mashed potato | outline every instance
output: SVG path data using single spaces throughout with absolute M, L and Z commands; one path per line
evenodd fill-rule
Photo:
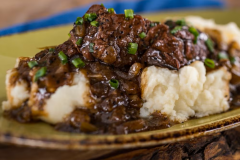
M 90 91 L 88 81 L 84 75 L 80 72 L 81 73 L 76 73 L 74 76 L 73 84 L 70 86 L 64 85 L 66 86 L 59 87 L 56 91 L 50 98 L 46 100 L 46 105 L 44 106 L 44 110 L 47 114 L 43 116 L 40 117 L 41 120 L 51 123 L 55 124 L 56 123 L 62 122 L 66 115 L 70 114 L 76 107 L 81 107 L 83 108 L 89 106 L 89 93 Z
M 73 82 L 70 86 L 66 85 L 58 88 L 55 93 L 53 93 L 49 99 L 45 99 L 45 104 L 41 110 L 40 110 L 38 106 L 35 106 L 36 102 L 34 96 L 38 89 L 37 83 L 33 83 L 29 89 L 27 82 L 23 81 L 17 81 L 14 85 L 10 84 L 11 77 L 17 72 L 13 69 L 8 71 L 6 77 L 6 81 L 7 93 L 8 101 L 3 102 L 2 106 L 3 110 L 8 110 L 19 107 L 21 106 L 23 102 L 29 99 L 28 104 L 31 108 L 32 112 L 37 116 L 34 117 L 53 124 L 58 123 L 63 121 L 65 117 L 73 111 L 77 107 L 88 107 L 91 100 L 89 94 L 90 93 L 89 82 L 85 75 L 80 72 L 79 73 L 75 73 L 74 77 Z
M 29 95 L 28 86 L 27 82 L 23 80 L 19 81 L 18 81 L 14 84 L 12 84 L 10 83 L 11 79 L 15 74 L 16 76 L 17 71 L 14 69 L 7 71 L 6 79 L 5 84 L 6 82 L 7 95 L 8 101 L 3 102 L 2 108 L 4 109 L 2 110 L 8 110 L 12 108 L 15 108 L 21 106 L 22 103 L 29 98 Z
M 171 120 L 175 120 L 181 122 L 186 121 L 190 117 L 194 116 L 201 117 L 207 115 L 221 112 L 225 111 L 229 108 L 228 99 L 229 90 L 228 85 L 231 76 L 225 68 L 221 68 L 212 72 L 211 72 L 206 75 L 206 70 L 202 62 L 196 61 L 190 65 L 182 68 L 178 71 L 169 70 L 169 69 L 152 66 L 144 69 L 144 70 L 141 76 L 141 81 L 142 97 L 145 102 L 142 107 L 140 111 L 140 117 L 149 117 L 153 112 L 158 111 L 169 116 Z
M 229 44 L 233 42 L 235 42 L 238 44 L 238 48 L 240 48 L 240 30 L 237 25 L 233 22 L 229 23 L 225 25 L 220 25 L 215 23 L 214 20 L 210 19 L 204 19 L 200 17 L 196 16 L 187 16 L 189 17 L 185 17 L 186 21 L 195 27 L 204 32 L 208 34 L 212 37 L 213 37 L 218 41 L 219 45 Z

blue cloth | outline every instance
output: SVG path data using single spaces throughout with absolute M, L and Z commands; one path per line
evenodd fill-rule
M 144 12 L 145 13 L 175 9 L 189 9 L 212 8 L 222 8 L 226 5 L 220 0 L 141 0 L 135 1 L 137 0 L 130 1 L 132 0 L 128 0 L 124 1 L 120 1 L 116 2 L 113 1 L 103 2 L 105 7 L 108 8 L 114 8 L 117 14 L 118 13 L 123 13 L 124 9 L 133 9 L 135 13 L 140 13 Z M 10 27 L 4 28 L 0 30 L 0 36 L 8 35 L 18 33 L 34 30 L 49 27 L 67 24 L 72 23 L 77 19 L 75 18 L 84 15 L 85 13 L 92 4 L 91 5 L 87 5 L 82 7 L 72 9 L 72 10 L 67 11 L 42 19 L 32 21 L 21 24 L 15 25 Z

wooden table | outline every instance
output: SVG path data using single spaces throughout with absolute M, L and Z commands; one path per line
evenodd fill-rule
M 108 152 L 103 156 L 94 155 L 97 157 L 94 159 L 119 160 L 183 160 L 181 159 L 188 160 L 240 160 L 240 127 L 220 133 L 214 134 L 210 136 L 201 137 L 178 143 L 158 146 L 153 147 L 132 149 L 121 150 L 113 152 Z M 69 151 L 57 150 L 50 150 L 35 148 L 19 147 L 8 145 L 0 145 L 0 160 L 83 160 L 88 159 L 86 152 L 84 157 L 83 152 L 70 150 Z
M 106 154 L 106 155 L 96 159 L 120 160 L 127 159 L 125 160 L 131 159 L 154 160 L 161 159 L 168 160 L 178 160 L 182 159 L 189 160 L 233 160 L 231 159 L 240 160 L 240 127 L 234 129 L 213 135 L 190 140 L 184 142 L 146 148 L 142 148 L 127 150 L 122 150 Z M 70 0 L 66 1 L 62 0 L 43 0 L 39 1 L 25 0 L 12 0 L 8 1 L 2 1 L 0 7 L 0 28 L 15 24 L 29 21 L 34 19 L 41 18 L 63 11 L 92 2 L 96 2 L 99 0 Z M 80 160 L 87 159 L 87 157 L 82 157 L 81 152 L 76 151 L 49 150 L 34 148 L 20 147 L 0 144 L 0 160 Z M 229 7 L 240 7 L 240 1 L 236 0 L 226 0 Z

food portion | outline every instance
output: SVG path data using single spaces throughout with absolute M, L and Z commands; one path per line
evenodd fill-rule
M 231 104 L 238 105 L 238 87 L 240 80 L 240 68 L 239 64 L 240 44 L 234 36 L 227 33 L 227 29 L 223 30 L 216 26 L 213 35 L 214 26 L 195 25 L 194 18 L 189 18 L 177 20 L 167 20 L 163 22 L 153 22 L 135 14 L 131 9 L 124 10 L 125 14 L 116 14 L 113 8 L 108 9 L 101 5 L 92 5 L 83 17 L 77 18 L 66 42 L 54 48 L 46 48 L 31 58 L 25 57 L 18 58 L 15 68 L 8 71 L 6 78 L 7 100 L 2 105 L 5 115 L 24 123 L 37 121 L 41 120 L 51 124 L 59 131 L 96 134 L 124 134 L 166 128 L 174 124 L 183 122 L 193 117 L 201 117 L 223 112 L 229 109 Z M 219 37 L 228 37 L 227 40 L 219 41 Z
M 170 70 L 165 68 L 161 68 L 153 66 L 145 68 L 141 76 L 141 80 L 142 98 L 146 101 L 143 106 L 140 110 L 141 117 L 148 117 L 155 112 L 158 111 L 166 115 L 173 121 L 183 122 L 194 116 L 199 117 L 207 116 L 211 114 L 218 113 L 225 111 L 229 109 L 229 105 L 228 101 L 229 97 L 229 80 L 231 79 L 231 75 L 226 68 L 222 67 L 211 72 L 207 73 L 203 63 L 204 62 L 196 61 L 187 66 L 183 67 L 178 71 Z

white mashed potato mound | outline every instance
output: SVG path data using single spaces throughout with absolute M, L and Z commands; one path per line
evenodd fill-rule
M 89 94 L 90 90 L 89 86 L 89 82 L 84 75 L 80 72 L 74 75 L 73 85 L 69 86 L 65 85 L 61 87 L 59 87 L 56 91 L 50 98 L 46 100 L 46 105 L 44 106 L 44 110 L 47 114 L 39 118 L 43 120 L 50 123 L 55 124 L 63 121 L 64 118 L 73 111 L 76 107 L 80 107 L 84 108 L 84 107 L 88 106 L 89 98 Z
M 14 84 L 10 84 L 10 80 L 13 75 L 16 74 L 16 70 L 14 69 L 7 71 L 5 85 L 6 83 L 7 95 L 8 101 L 4 101 L 2 104 L 3 111 L 4 110 L 8 110 L 12 108 L 15 108 L 21 106 L 22 103 L 29 98 L 29 93 L 28 86 L 27 82 L 23 80 L 19 81 L 18 81 Z
M 63 121 L 65 117 L 73 111 L 76 107 L 80 107 L 84 108 L 89 106 L 90 98 L 90 94 L 89 96 L 90 91 L 89 82 L 83 73 L 79 72 L 74 74 L 73 83 L 70 85 L 65 85 L 57 89 L 55 93 L 52 94 L 50 98 L 45 100 L 45 105 L 43 106 L 43 110 L 40 111 L 34 107 L 35 102 L 31 100 L 28 101 L 28 103 L 34 113 L 40 113 L 41 116 L 34 117 L 40 119 L 49 123 L 55 124 Z M 17 81 L 15 85 L 10 84 L 11 76 L 15 74 L 17 70 L 13 69 L 7 72 L 6 79 L 7 96 L 8 100 L 3 102 L 2 105 L 3 110 L 8 110 L 19 107 L 23 104 L 22 103 L 28 99 L 31 99 L 31 96 L 35 94 L 38 90 L 38 87 L 36 83 L 32 83 L 31 88 L 29 88 L 27 82 L 23 81 Z
M 237 42 L 239 47 L 240 47 L 240 30 L 236 24 L 237 23 L 231 22 L 225 25 L 216 24 L 214 20 L 210 19 L 205 19 L 201 17 L 195 16 L 188 16 L 184 18 L 186 19 L 186 21 L 195 27 L 204 32 L 214 37 L 218 40 L 223 44 L 229 44 L 234 41 Z
M 149 117 L 153 112 L 158 111 L 170 117 L 170 119 L 181 122 L 186 121 L 190 117 L 194 116 L 201 117 L 207 115 L 221 112 L 225 111 L 229 108 L 228 99 L 229 90 L 228 85 L 231 75 L 225 68 L 221 68 L 212 72 L 211 72 L 206 75 L 206 70 L 203 63 L 198 60 L 190 65 L 182 68 L 178 71 L 168 70 L 170 69 L 152 66 L 144 69 L 144 70 L 141 76 L 141 81 L 142 97 L 145 102 L 140 110 L 140 117 Z

